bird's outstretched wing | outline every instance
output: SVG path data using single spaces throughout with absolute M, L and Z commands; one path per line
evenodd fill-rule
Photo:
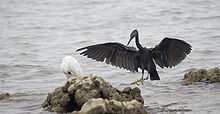
M 133 47 L 129 47 L 119 43 L 103 43 L 105 44 L 101 44 L 93 45 L 89 46 L 78 49 L 77 51 L 80 51 L 86 49 L 86 50 L 79 54 L 82 55 L 87 56 L 87 58 L 91 58 L 97 61 L 99 61 L 103 62 L 105 59 L 105 61 L 108 65 L 109 63 L 114 66 L 122 68 L 135 72 L 136 71 L 137 73 L 138 69 L 138 62 L 139 54 L 137 49 Z
M 190 52 L 191 50 L 191 45 L 186 42 L 182 40 L 171 38 L 164 38 L 162 41 L 151 50 L 152 56 L 155 61 L 161 68 L 165 67 L 169 68 L 168 67 L 172 68 L 171 67 L 176 65 L 180 63 Z

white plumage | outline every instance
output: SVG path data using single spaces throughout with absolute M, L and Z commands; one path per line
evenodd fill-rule
M 72 76 L 81 76 L 82 74 L 82 70 L 78 62 L 73 57 L 69 56 L 65 56 L 62 61 L 60 68 L 63 73 L 65 74 L 68 79 Z

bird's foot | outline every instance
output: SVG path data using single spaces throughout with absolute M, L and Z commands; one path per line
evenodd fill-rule
M 143 86 L 143 81 L 146 80 L 142 78 L 138 80 L 131 83 L 131 85 L 137 84 L 138 85 L 139 85 L 138 82 L 141 82 Z

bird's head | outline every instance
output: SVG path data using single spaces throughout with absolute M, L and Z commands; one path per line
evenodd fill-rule
M 132 31 L 130 35 L 130 38 L 127 44 L 128 46 L 129 44 L 133 38 L 137 37 L 138 36 L 138 32 L 136 28 L 135 30 Z

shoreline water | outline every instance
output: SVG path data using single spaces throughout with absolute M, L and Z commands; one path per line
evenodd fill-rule
M 219 98 L 220 85 L 216 83 L 210 84 L 199 84 L 186 86 L 182 86 L 184 74 L 193 68 L 203 68 L 207 69 L 215 67 L 219 67 L 220 61 L 220 39 L 219 27 L 220 13 L 219 0 L 175 1 L 170 0 L 162 1 L 159 0 L 149 1 L 142 0 L 138 1 L 115 1 L 111 0 L 105 1 L 92 0 L 88 1 L 73 1 L 65 0 L 61 1 L 53 0 L 40 1 L 32 0 L 28 1 L 6 0 L 0 0 L 0 23 L 1 27 L 0 32 L 0 92 L 7 93 L 11 95 L 9 99 L 0 100 L 0 113 L 45 113 L 40 106 L 45 99 L 48 93 L 65 83 L 66 79 L 65 75 L 60 71 L 59 67 L 63 57 L 68 55 L 74 57 L 80 64 L 84 72 L 101 76 L 112 85 L 121 90 L 126 87 L 136 87 L 136 85 L 130 85 L 131 82 L 141 78 L 141 72 L 134 73 L 107 65 L 103 63 L 94 61 L 81 56 L 76 52 L 76 49 L 89 45 L 108 42 L 119 42 L 125 45 L 128 41 L 130 32 L 134 29 L 138 29 L 140 33 L 140 42 L 143 46 L 152 47 L 156 45 L 165 37 L 172 37 L 181 39 L 188 42 L 192 45 L 192 51 L 186 59 L 172 69 L 166 68 L 162 69 L 156 66 L 161 79 L 160 81 L 145 81 L 143 85 L 139 85 L 145 102 L 145 107 L 161 110 L 178 110 L 180 109 L 193 110 L 185 113 L 217 113 L 220 111 L 219 106 L 220 96 Z M 131 42 L 131 46 L 135 46 L 134 42 Z

